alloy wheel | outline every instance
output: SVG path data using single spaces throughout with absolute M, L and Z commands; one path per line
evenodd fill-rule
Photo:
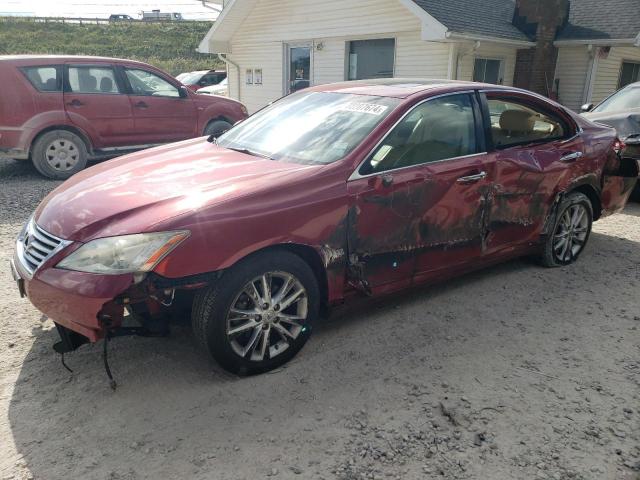
M 556 257 L 563 262 L 570 262 L 575 259 L 584 247 L 589 231 L 589 214 L 586 207 L 582 204 L 575 204 L 568 207 L 563 213 L 554 233 L 553 246 L 553 250 Z
M 292 274 L 279 271 L 273 271 L 254 278 L 244 286 L 232 303 L 227 315 L 227 338 L 234 352 L 241 357 L 256 362 L 274 358 L 287 350 L 306 328 L 305 324 L 308 314 L 308 295 L 301 282 Z

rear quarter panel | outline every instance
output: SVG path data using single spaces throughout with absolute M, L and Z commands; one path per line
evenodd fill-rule
M 28 153 L 31 142 L 38 132 L 47 127 L 53 125 L 66 123 L 65 119 L 62 92 L 40 92 L 35 89 L 19 69 L 19 65 L 9 61 L 0 61 L 0 83 L 4 88 L 0 89 L 0 148 L 8 148 L 22 150 Z

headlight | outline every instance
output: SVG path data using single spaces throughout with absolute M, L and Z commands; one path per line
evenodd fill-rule
M 190 235 L 189 231 L 175 231 L 173 232 L 164 232 L 137 234 L 97 239 L 84 244 L 77 250 L 57 264 L 58 268 L 77 271 L 110 275 L 150 271 L 168 254 Z

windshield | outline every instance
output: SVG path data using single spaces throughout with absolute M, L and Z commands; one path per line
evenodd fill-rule
M 218 144 L 224 147 L 278 160 L 283 159 L 294 162 L 328 164 L 347 156 L 401 101 L 397 99 L 385 97 L 345 94 L 330 92 L 301 92 L 289 96 L 260 111 L 218 138 Z
M 208 72 L 205 71 L 201 71 L 197 72 L 194 72 L 183 74 L 182 78 L 180 78 L 180 80 L 183 84 L 188 85 L 197 84 L 200 79 Z
M 594 112 L 606 112 L 619 111 L 631 109 L 640 108 L 640 86 L 629 86 L 619 91 L 608 98 L 592 110 Z

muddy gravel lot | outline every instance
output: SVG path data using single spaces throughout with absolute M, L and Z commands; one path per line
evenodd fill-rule
M 574 267 L 547 270 L 524 258 L 436 286 L 342 310 L 320 324 L 306 347 L 287 367 L 259 377 L 237 378 L 226 374 L 197 350 L 187 325 L 176 328 L 168 339 L 120 338 L 110 344 L 111 367 L 120 387 L 110 390 L 102 364 L 100 345 L 85 346 L 66 357 L 73 374 L 65 370 L 51 348 L 57 337 L 53 323 L 20 297 L 6 267 L 16 234 L 38 203 L 58 183 L 42 179 L 25 163 L 0 160 L 0 479 L 254 479 L 258 478 L 369 479 L 640 479 L 640 204 L 631 204 L 624 213 L 597 223 L 585 254 Z

